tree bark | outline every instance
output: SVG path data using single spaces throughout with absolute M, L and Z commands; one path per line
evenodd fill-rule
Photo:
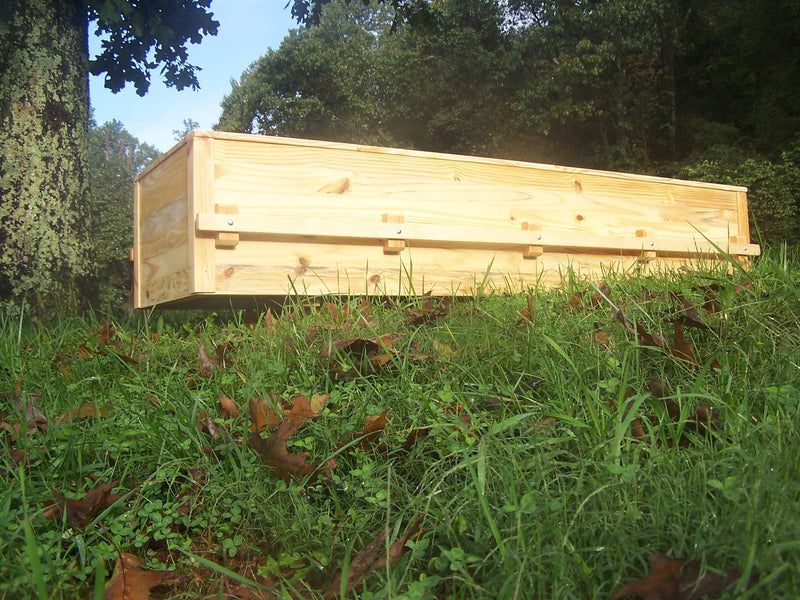
M 0 10 L 0 299 L 10 299 L 32 294 L 63 307 L 66 301 L 76 303 L 85 290 L 80 284 L 91 274 L 92 264 L 86 219 L 88 212 L 87 178 L 89 93 L 88 88 L 88 24 L 85 3 L 75 0 L 3 0 Z

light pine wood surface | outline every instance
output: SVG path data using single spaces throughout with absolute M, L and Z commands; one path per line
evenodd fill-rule
M 140 307 L 204 295 L 369 294 L 473 294 L 480 290 L 517 291 L 536 285 L 559 285 L 568 266 L 587 277 L 599 277 L 605 268 L 640 273 L 718 257 L 723 252 L 745 261 L 760 251 L 749 239 L 745 188 L 494 159 L 261 136 L 195 131 L 137 178 L 135 185 L 135 306 Z

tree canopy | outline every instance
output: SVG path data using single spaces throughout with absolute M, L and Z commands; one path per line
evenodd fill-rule
M 161 66 L 161 72 L 167 85 L 182 89 L 188 87 L 199 88 L 196 73 L 197 67 L 187 62 L 187 43 L 199 43 L 205 35 L 216 35 L 219 24 L 208 10 L 212 0 L 200 0 L 176 2 L 172 0 L 140 0 L 136 3 L 125 0 L 94 0 L 86 3 L 88 21 L 96 24 L 96 34 L 101 37 L 101 53 L 90 60 L 89 70 L 92 75 L 105 74 L 105 86 L 115 92 L 120 90 L 129 82 L 133 83 L 139 95 L 144 95 L 149 88 L 151 71 Z

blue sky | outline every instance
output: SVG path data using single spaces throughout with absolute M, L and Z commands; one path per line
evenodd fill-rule
M 198 73 L 201 89 L 195 92 L 188 88 L 180 92 L 164 85 L 157 70 L 152 73 L 150 89 L 146 96 L 139 98 L 131 84 L 115 95 L 103 87 L 103 76 L 90 76 L 90 96 L 96 122 L 101 123 L 115 119 L 121 122 L 129 132 L 140 140 L 166 152 L 175 142 L 172 130 L 182 129 L 183 120 L 189 118 L 199 123 L 201 128 L 208 129 L 219 119 L 221 101 L 230 90 L 230 78 L 238 79 L 242 72 L 270 48 L 277 49 L 289 30 L 298 27 L 291 17 L 285 0 L 212 0 L 211 9 L 220 25 L 217 36 L 205 37 L 200 44 L 188 46 L 189 62 L 202 68 Z M 90 29 L 90 53 L 99 49 L 99 42 Z

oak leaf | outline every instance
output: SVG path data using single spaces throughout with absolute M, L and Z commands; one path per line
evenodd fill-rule
M 375 443 L 386 426 L 386 410 L 379 415 L 370 415 L 366 417 L 365 424 L 362 431 L 354 432 L 348 432 L 340 442 L 345 442 L 338 445 L 341 447 L 348 443 L 352 442 L 361 449 L 365 450 L 371 445 Z
M 272 409 L 268 407 L 263 399 L 251 398 L 249 402 L 249 414 L 252 422 L 250 428 L 251 433 L 259 433 L 267 429 L 270 429 L 279 423 L 280 419 L 277 413 Z
M 290 409 L 284 412 L 284 418 L 268 438 L 262 439 L 258 429 L 249 435 L 248 440 L 249 445 L 258 453 L 264 463 L 273 468 L 277 476 L 285 481 L 289 481 L 293 477 L 299 479 L 311 475 L 313 480 L 319 477 L 329 478 L 331 469 L 335 466 L 335 460 L 329 460 L 324 464 L 316 463 L 312 465 L 308 463 L 309 452 L 292 453 L 287 449 L 286 444 L 290 437 L 304 426 L 311 420 L 319 417 L 328 396 L 315 396 L 313 400 L 303 395 L 299 395 L 294 399 Z
M 412 326 L 415 326 L 435 320 L 448 314 L 452 303 L 452 297 L 446 297 L 442 298 L 438 305 L 434 304 L 433 299 L 428 296 L 420 309 L 412 308 L 406 312 L 406 322 Z
M 224 419 L 237 418 L 240 414 L 240 410 L 234 401 L 223 394 L 219 394 L 220 412 L 220 417 Z
M 335 342 L 331 348 L 323 350 L 319 355 L 330 360 L 330 370 L 336 379 L 348 379 L 374 373 L 389 364 L 395 355 L 393 347 L 395 342 L 402 336 L 398 334 L 386 334 L 377 338 L 351 338 Z M 336 358 L 343 356 L 349 358 L 353 364 L 353 368 L 345 369 Z
M 691 366 L 697 366 L 692 345 L 684 337 L 682 324 L 680 320 L 675 320 L 674 325 L 674 343 L 670 351 L 675 357 L 682 360 Z
M 104 600 L 149 600 L 151 588 L 173 582 L 178 578 L 175 573 L 168 571 L 150 571 L 143 569 L 143 562 L 133 554 L 122 552 L 117 559 L 113 576 L 105 585 L 104 594 Z
M 741 577 L 741 572 L 733 569 L 721 574 L 703 569 L 699 560 L 686 558 L 670 559 L 662 554 L 653 554 L 648 557 L 650 571 L 646 577 L 630 582 L 613 594 L 610 600 L 617 600 L 623 598 L 640 598 L 644 600 L 698 600 L 704 596 L 712 594 L 718 594 Z
M 86 418 L 104 417 L 107 413 L 106 409 L 102 407 L 98 408 L 93 401 L 85 403 L 78 408 L 64 413 L 56 420 L 60 423 L 65 423 L 76 420 Z
M 72 524 L 82 530 L 87 526 L 102 509 L 112 505 L 125 494 L 111 494 L 111 490 L 119 483 L 119 480 L 100 485 L 88 492 L 83 500 L 79 500 L 67 498 L 57 491 L 53 491 L 52 494 L 57 503 L 45 511 L 45 518 L 50 519 L 59 519 L 65 509 L 67 517 Z

